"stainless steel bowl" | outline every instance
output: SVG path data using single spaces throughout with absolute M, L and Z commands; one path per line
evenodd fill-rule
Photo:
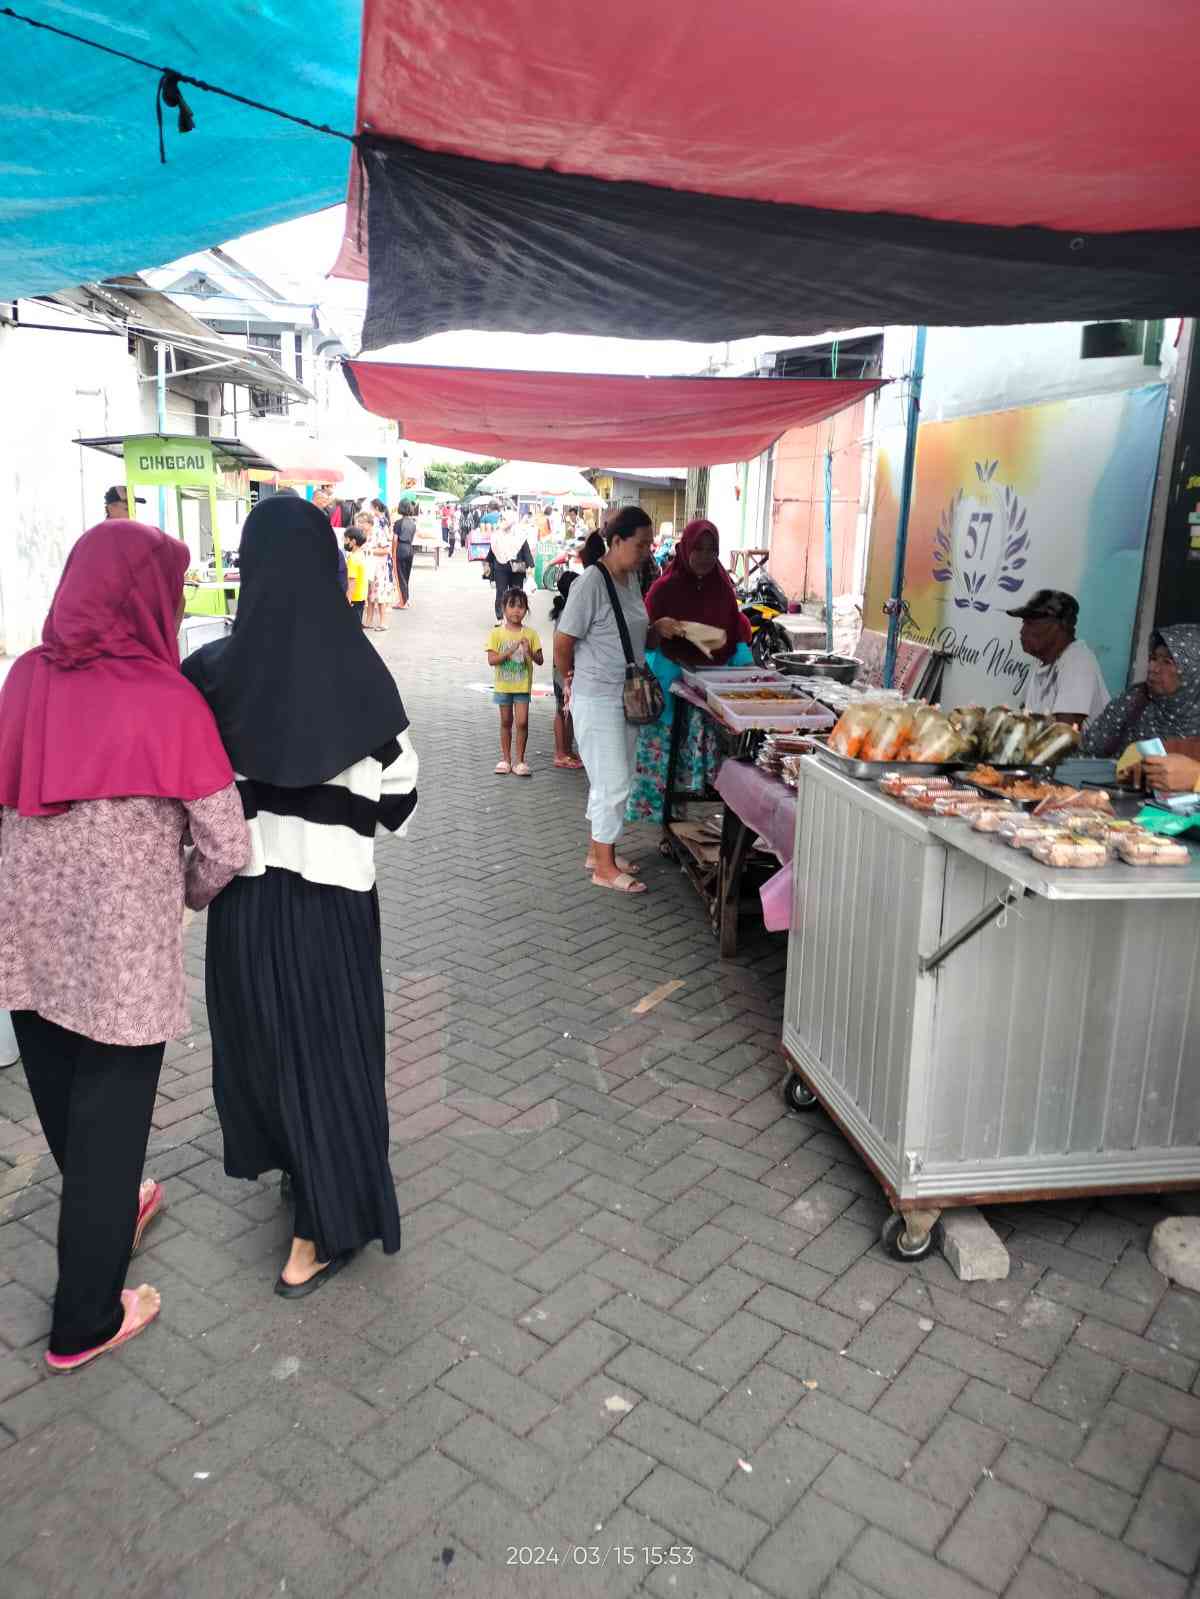
M 788 675 L 826 677 L 845 684 L 853 684 L 861 665 L 857 659 L 818 651 L 792 651 L 778 654 L 773 658 L 773 663 L 777 669 Z

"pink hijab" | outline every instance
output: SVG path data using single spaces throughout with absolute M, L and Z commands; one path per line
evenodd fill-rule
M 43 643 L 16 661 L 0 692 L 0 804 L 27 817 L 63 814 L 73 802 L 104 798 L 150 796 L 190 801 L 218 792 L 234 779 L 211 712 L 197 690 L 180 674 L 176 617 L 189 555 L 183 542 L 137 522 L 110 520 L 84 533 L 69 555 L 43 630 Z

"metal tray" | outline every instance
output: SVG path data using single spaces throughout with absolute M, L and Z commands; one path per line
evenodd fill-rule
M 833 751 L 821 740 L 813 739 L 813 751 L 844 776 L 866 781 L 877 781 L 893 773 L 915 777 L 947 776 L 961 773 L 965 766 L 973 766 L 978 763 L 956 761 L 940 763 L 926 763 L 901 761 L 873 762 L 844 756 Z

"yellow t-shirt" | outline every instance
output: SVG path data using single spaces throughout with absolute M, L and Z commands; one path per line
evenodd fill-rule
M 528 645 L 530 659 L 507 658 L 495 667 L 494 687 L 497 692 L 528 694 L 532 692 L 533 676 L 533 656 L 541 652 L 542 648 L 538 634 L 530 627 L 523 627 L 518 634 L 510 630 L 502 623 L 492 629 L 489 634 L 486 647 L 489 652 L 497 652 L 504 646 L 518 639 L 524 639 Z
M 360 550 L 355 552 L 347 553 L 346 558 L 349 599 L 353 602 L 365 601 L 368 593 L 368 580 L 365 557 Z

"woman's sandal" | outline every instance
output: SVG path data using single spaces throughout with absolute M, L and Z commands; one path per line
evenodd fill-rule
M 275 1285 L 274 1291 L 278 1296 L 289 1299 L 294 1299 L 304 1297 L 316 1291 L 329 1279 L 337 1275 L 354 1257 L 358 1250 L 352 1248 L 335 1255 L 302 1283 L 294 1284 L 287 1282 L 281 1273 Z
M 622 859 L 618 857 L 616 861 L 618 872 L 627 875 L 635 877 L 641 873 L 641 867 L 638 863 Z M 594 861 L 585 861 L 584 870 L 587 874 L 595 876 L 596 866 Z
M 620 872 L 616 877 L 610 880 L 606 880 L 593 875 L 591 880 L 594 886 L 612 890 L 627 894 L 639 894 L 647 892 L 646 884 L 626 872 Z
M 553 764 L 557 769 L 578 770 L 583 770 L 583 762 L 577 757 L 559 756 L 555 756 Z
M 92 1349 L 68 1356 L 58 1356 L 46 1350 L 45 1363 L 53 1373 L 66 1373 L 75 1370 L 103 1354 L 119 1347 L 143 1331 L 158 1316 L 161 1306 L 160 1302 L 147 1306 L 141 1305 L 141 1295 L 145 1292 L 156 1292 L 143 1283 L 137 1290 L 123 1289 L 121 1296 L 124 1313 L 121 1328 L 112 1338 Z
M 165 1192 L 161 1183 L 154 1180 L 147 1180 L 139 1189 L 139 1206 L 135 1232 L 131 1254 L 137 1254 L 145 1232 L 151 1222 L 165 1210 Z
M 503 759 L 495 765 L 494 772 L 497 775 L 509 775 L 512 770 L 511 763 Z

